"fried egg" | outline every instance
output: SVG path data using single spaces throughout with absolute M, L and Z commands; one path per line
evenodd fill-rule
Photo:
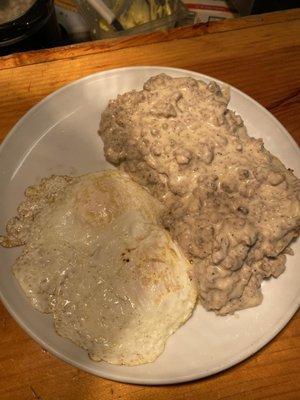
M 154 361 L 163 352 L 167 339 L 191 316 L 196 300 L 196 290 L 191 275 L 190 264 L 177 245 L 159 223 L 161 204 L 121 171 L 105 171 L 76 177 L 54 176 L 42 180 L 40 184 L 26 190 L 26 200 L 18 207 L 18 215 L 7 224 L 7 235 L 0 237 L 0 244 L 6 247 L 25 245 L 24 250 L 13 266 L 13 272 L 21 287 L 35 308 L 42 312 L 52 313 L 56 331 L 88 351 L 89 356 L 96 361 L 104 360 L 114 364 L 136 365 Z

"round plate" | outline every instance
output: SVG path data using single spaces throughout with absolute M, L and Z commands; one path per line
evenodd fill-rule
M 0 283 L 1 299 L 10 313 L 29 335 L 51 353 L 81 369 L 103 377 L 119 381 L 143 384 L 166 384 L 184 382 L 207 376 L 225 369 L 243 360 L 258 350 L 273 338 L 287 323 L 299 306 L 300 294 L 300 241 L 294 244 L 295 256 L 288 256 L 287 271 L 277 279 L 272 279 L 263 283 L 264 302 L 258 307 L 241 311 L 233 316 L 219 317 L 198 306 L 191 319 L 168 340 L 165 351 L 154 363 L 134 367 L 116 366 L 103 362 L 97 363 L 90 360 L 85 351 L 55 333 L 51 316 L 42 314 L 32 308 L 12 275 L 11 266 L 22 249 L 0 249 Z M 164 72 L 174 77 L 187 76 L 208 81 L 213 78 L 189 71 L 162 67 L 137 67 L 112 70 L 95 74 L 75 82 L 50 95 L 29 111 L 14 127 L 3 143 L 0 150 L 0 226 L 3 231 L 8 218 L 13 216 L 27 186 L 38 183 L 41 178 L 53 174 L 80 174 L 112 167 L 105 161 L 101 140 L 97 133 L 100 117 L 109 100 L 128 90 L 141 89 L 143 84 L 149 77 Z M 285 129 L 271 114 L 255 101 L 237 89 L 231 88 L 230 108 L 242 116 L 250 135 L 263 138 L 267 148 L 300 176 L 299 148 Z

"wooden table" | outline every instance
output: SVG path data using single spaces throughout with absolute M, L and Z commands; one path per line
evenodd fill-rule
M 300 9 L 221 22 L 201 26 L 185 28 L 162 33 L 155 33 L 140 37 L 89 43 L 62 48 L 14 55 L 0 59 L 0 139 L 4 138 L 10 129 L 23 114 L 45 96 L 69 82 L 94 72 L 128 65 L 158 65 L 180 67 L 208 74 L 234 85 L 260 102 L 280 120 L 299 143 L 300 141 Z M 160 387 L 148 387 L 118 383 L 92 376 L 59 360 L 44 350 L 23 332 L 1 305 L 0 310 L 0 400 L 94 400 L 98 399 L 143 400 L 155 399 L 160 400 L 227 399 L 300 399 L 300 312 L 296 314 L 285 329 L 270 343 L 255 355 L 237 366 L 209 378 L 186 384 Z

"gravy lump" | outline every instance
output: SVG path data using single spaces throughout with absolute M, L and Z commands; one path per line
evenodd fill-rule
M 261 283 L 264 278 L 277 277 L 285 270 L 286 253 L 292 252 L 288 245 L 299 235 L 300 223 L 300 180 L 264 147 L 263 141 L 249 136 L 240 116 L 227 108 L 230 97 L 228 88 L 220 88 L 214 81 L 207 84 L 189 77 L 175 78 L 162 74 L 149 79 L 144 85 L 143 90 L 126 93 L 111 101 L 102 115 L 99 132 L 104 142 L 104 149 L 107 160 L 125 170 L 135 181 L 148 188 L 164 205 L 162 220 L 164 226 L 178 242 L 195 268 L 200 301 L 206 309 L 223 315 L 260 304 L 262 300 Z

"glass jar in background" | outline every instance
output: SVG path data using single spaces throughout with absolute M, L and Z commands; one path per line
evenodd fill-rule
M 104 20 L 96 10 L 91 6 L 87 0 L 76 0 L 80 11 L 90 28 L 91 37 L 94 39 L 101 39 L 110 38 L 128 35 L 133 35 L 171 28 L 180 22 L 181 19 L 186 17 L 187 11 L 181 1 L 177 0 L 104 0 L 103 2 L 111 9 L 117 20 L 121 23 L 124 28 L 123 30 L 116 30 Z
M 63 40 L 60 28 L 57 23 L 53 0 L 0 0 L 0 55 L 2 56 L 16 52 L 52 47 L 62 44 Z

